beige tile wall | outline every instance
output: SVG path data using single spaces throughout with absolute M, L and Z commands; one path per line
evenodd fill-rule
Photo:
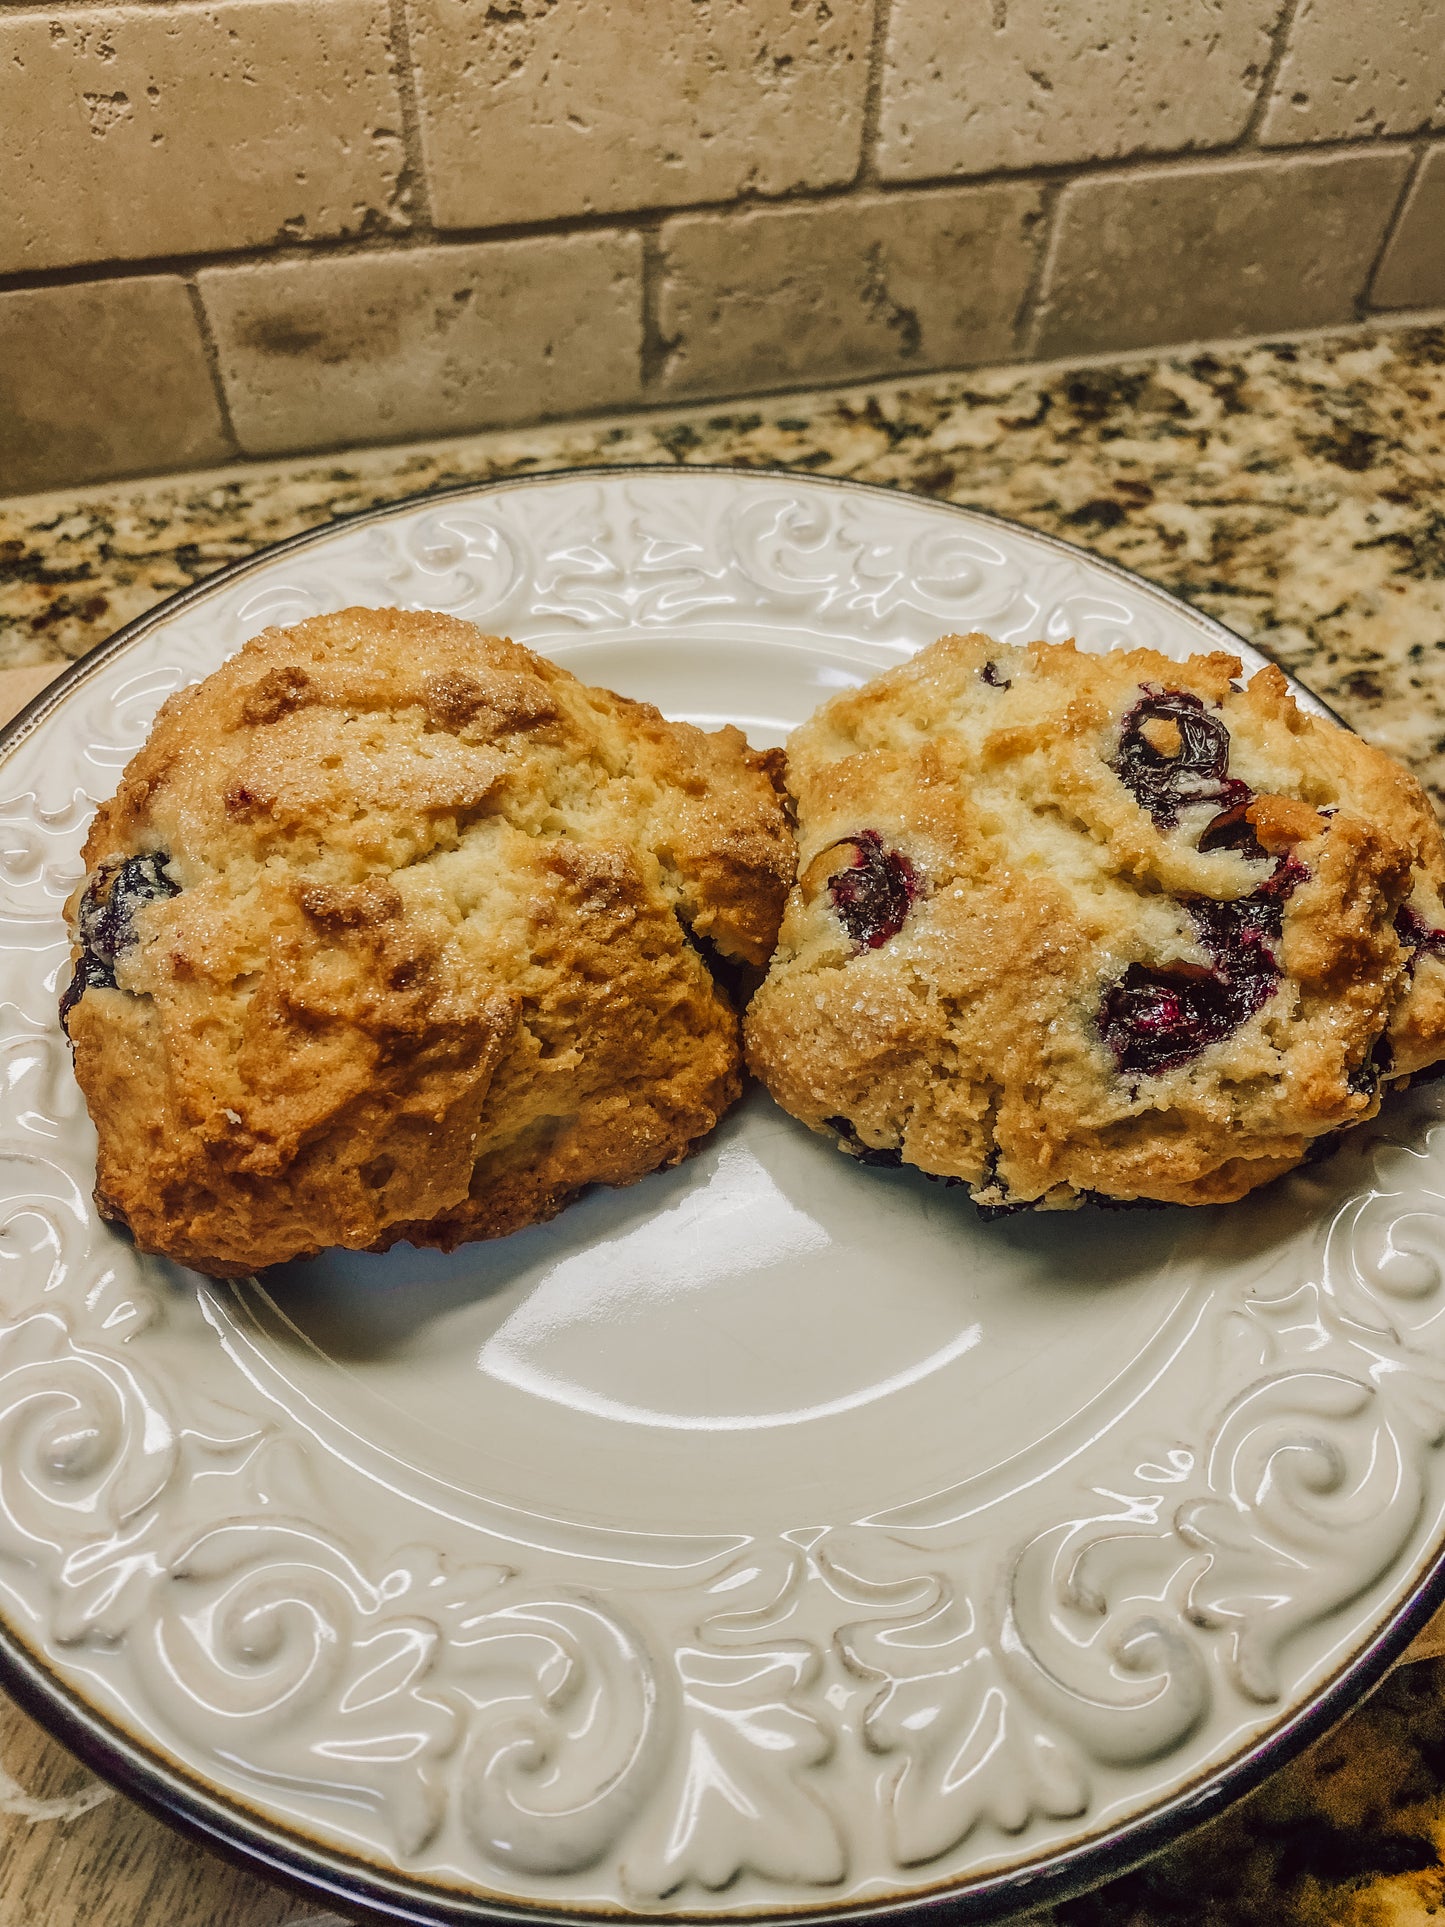
M 225 460 L 1023 357 L 1079 354 L 1344 321 L 1373 310 L 1445 305 L 1445 0 L 571 0 L 150 0 L 115 6 L 0 0 L 0 493 Z

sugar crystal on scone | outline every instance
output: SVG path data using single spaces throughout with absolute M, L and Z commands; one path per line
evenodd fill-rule
M 829 701 L 789 739 L 786 782 L 796 802 L 799 870 L 773 965 L 745 1018 L 749 1064 L 784 1108 L 866 1163 L 904 1163 L 965 1184 L 985 1211 L 1071 1207 L 1090 1199 L 1201 1204 L 1233 1200 L 1301 1161 L 1319 1139 L 1375 1114 L 1385 1086 L 1445 1058 L 1445 843 L 1419 784 L 1385 754 L 1297 705 L 1276 667 L 1243 680 L 1240 662 L 1223 653 L 1178 662 L 1146 650 L 1089 655 L 1068 644 L 1012 647 L 975 635 L 944 638 L 903 665 Z

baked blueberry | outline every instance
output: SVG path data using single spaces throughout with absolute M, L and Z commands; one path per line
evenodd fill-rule
M 1263 859 L 1266 855 L 1248 818 L 1248 798 L 1221 811 L 1206 824 L 1196 847 L 1202 854 L 1220 850 L 1232 850 L 1253 859 Z
M 107 863 L 87 878 L 76 912 L 80 953 L 60 1003 L 61 1022 L 68 1030 L 70 1014 L 87 989 L 116 987 L 115 967 L 119 956 L 136 942 L 135 912 L 142 906 L 177 895 L 180 887 L 167 873 L 168 854 L 154 850 Z
M 910 859 L 898 850 L 886 847 L 877 830 L 863 829 L 839 845 L 847 860 L 828 877 L 829 898 L 844 928 L 855 945 L 876 949 L 897 934 L 907 919 L 911 905 L 921 893 L 921 883 Z
M 1406 904 L 1397 914 L 1394 925 L 1399 940 L 1413 952 L 1422 952 L 1436 956 L 1445 956 L 1445 929 L 1433 927 L 1427 920 Z
M 1174 827 L 1183 808 L 1201 802 L 1217 803 L 1227 812 L 1249 801 L 1249 785 L 1228 776 L 1230 734 L 1223 721 L 1194 691 L 1143 685 L 1141 695 L 1120 724 L 1118 747 L 1110 765 L 1160 828 Z

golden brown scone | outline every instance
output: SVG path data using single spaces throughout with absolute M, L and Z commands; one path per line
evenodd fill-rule
M 1312 1141 L 1376 1113 L 1381 1084 L 1445 1058 L 1445 844 L 1418 783 L 1384 754 L 1295 706 L 1280 670 L 1269 666 L 1242 687 L 1240 662 L 1223 653 L 1176 663 L 1151 651 L 1086 655 L 1069 644 L 1005 647 L 977 635 L 945 638 L 902 666 L 828 702 L 790 738 L 787 783 L 797 802 L 799 880 L 789 899 L 776 961 L 746 1015 L 748 1061 L 785 1109 L 868 1163 L 906 1163 L 967 1184 L 983 1209 L 1068 1208 L 1087 1198 L 1199 1204 L 1232 1200 L 1301 1161 Z
M 792 867 L 792 842 L 769 766 L 731 727 L 709 735 L 576 678 L 532 652 L 445 615 L 356 608 L 262 635 L 201 684 L 170 699 L 84 849 L 89 878 L 70 901 L 76 974 L 63 1002 L 79 1078 L 99 1134 L 97 1199 L 143 1246 L 220 1276 L 239 1274 L 332 1245 L 382 1248 L 401 1238 L 448 1248 L 547 1218 L 588 1182 L 627 1183 L 684 1156 L 739 1093 L 739 1025 L 703 954 L 761 967 L 770 956 Z

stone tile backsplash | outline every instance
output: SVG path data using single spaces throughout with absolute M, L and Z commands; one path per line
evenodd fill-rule
M 160 274 L 0 291 L 0 493 L 22 493 L 70 476 L 84 479 L 223 463 L 233 451 L 208 360 L 196 296 L 179 275 Z
M 335 254 L 202 269 L 198 277 L 238 445 L 248 456 L 300 452 L 329 445 L 344 422 L 348 441 L 382 442 L 463 432 L 477 423 L 519 425 L 545 416 L 638 404 L 641 327 L 641 240 L 634 232 L 602 230 L 390 252 Z
M 1091 175 L 1067 185 L 1061 196 L 1050 255 L 1039 296 L 1036 351 L 1044 357 L 1150 347 L 1184 340 L 1332 325 L 1352 318 L 1356 294 L 1367 282 L 1411 167 L 1411 155 L 1400 149 L 1367 147 L 1353 152 L 1202 161 L 1117 175 Z
M 1042 189 L 1028 181 L 891 195 L 870 193 L 733 212 L 678 215 L 664 223 L 660 235 L 661 266 L 656 298 L 662 353 L 655 373 L 654 392 L 674 399 L 736 393 L 740 367 L 759 390 L 882 375 L 907 366 L 947 368 L 1010 358 L 1016 347 L 1016 321 L 1035 269 L 1042 229 Z
M 31 11 L 0 5 L 0 274 L 345 240 L 409 227 L 402 106 L 385 0 L 229 0 L 225 5 Z
M 411 438 L 699 398 L 1324 325 L 1391 310 L 1445 306 L 1445 0 L 700 0 L 181 0 L 108 6 L 0 0 L 0 494 L 255 456 Z
M 478 0 L 406 0 L 422 154 L 436 226 L 451 230 L 547 221 L 849 186 L 859 166 L 874 10 L 873 0 L 519 0 L 483 7 Z
M 882 83 L 878 172 L 884 180 L 911 180 L 1117 159 L 1122 156 L 1226 146 L 1243 136 L 1256 106 L 1271 53 L 1280 0 L 1063 0 L 892 0 Z

